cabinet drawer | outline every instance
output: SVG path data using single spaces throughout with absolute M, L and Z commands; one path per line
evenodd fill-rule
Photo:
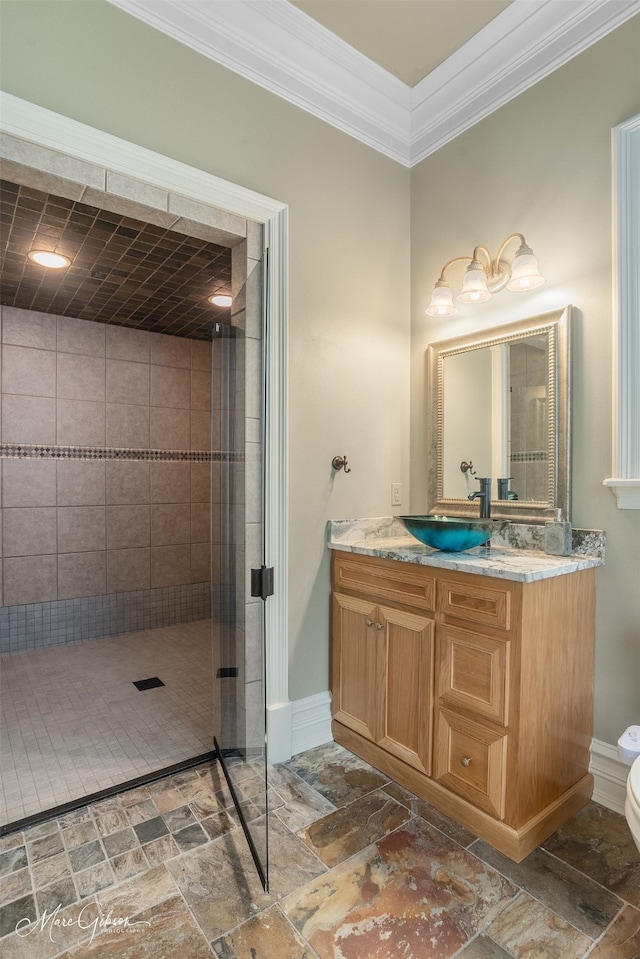
M 378 560 L 372 563 L 360 558 L 338 556 L 334 558 L 334 589 L 361 593 L 381 599 L 390 600 L 403 605 L 408 605 L 433 612 L 435 606 L 435 578 L 421 567 L 397 562 L 386 562 Z
M 443 579 L 440 584 L 441 594 L 441 609 L 444 615 L 506 630 L 511 629 L 511 593 L 508 587 L 489 587 Z
M 474 713 L 477 717 L 506 725 L 508 721 L 508 687 L 510 660 L 510 643 L 508 639 L 495 638 L 444 624 L 438 630 L 438 694 L 441 704 Z
M 504 815 L 505 801 L 505 766 L 507 737 L 504 733 L 467 719 L 441 707 L 436 713 L 435 766 L 435 778 L 439 783 L 490 814 L 502 819 Z

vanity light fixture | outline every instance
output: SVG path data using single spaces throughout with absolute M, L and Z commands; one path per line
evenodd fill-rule
M 216 306 L 225 307 L 230 307 L 233 301 L 231 296 L 227 294 L 215 294 L 207 298 L 209 302 Z
M 28 254 L 28 259 L 39 265 L 49 269 L 58 269 L 70 267 L 71 260 L 66 256 L 55 252 L 42 250 L 31 250 Z
M 476 246 L 471 257 L 457 257 L 447 262 L 443 268 L 433 291 L 430 304 L 426 311 L 428 316 L 454 316 L 457 312 L 453 302 L 453 292 L 445 276 L 446 270 L 453 264 L 459 262 L 469 262 L 463 280 L 462 287 L 457 299 L 464 303 L 480 303 L 489 300 L 494 293 L 506 288 L 512 292 L 522 292 L 535 289 L 545 282 L 539 271 L 536 259 L 522 234 L 514 232 L 501 245 L 496 256 L 492 258 L 488 250 L 483 246 Z M 516 239 L 521 242 L 511 263 L 502 258 L 508 243 Z

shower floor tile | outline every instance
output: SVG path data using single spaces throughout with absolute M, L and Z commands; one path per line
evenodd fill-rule
M 3 772 L 0 796 L 0 824 L 6 824 L 136 778 L 212 750 L 213 711 L 213 672 L 210 619 L 0 656 L 0 697 L 2 705 L 0 740 Z M 165 685 L 138 691 L 134 682 L 158 676 Z

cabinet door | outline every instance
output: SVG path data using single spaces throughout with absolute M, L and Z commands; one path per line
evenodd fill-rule
M 378 628 L 378 606 L 370 601 L 335 593 L 333 599 L 333 623 L 332 676 L 333 710 L 334 718 L 366 738 L 375 741 L 382 739 L 384 727 L 384 708 L 385 640 L 384 629 Z
M 378 611 L 379 622 L 383 625 L 386 649 L 385 702 L 384 731 L 379 744 L 388 751 L 428 776 L 431 770 L 431 756 L 433 691 L 434 623 L 429 619 L 381 605 Z

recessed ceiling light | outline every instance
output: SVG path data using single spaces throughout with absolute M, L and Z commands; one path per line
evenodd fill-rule
M 68 267 L 71 262 L 69 258 L 61 254 L 53 252 L 41 250 L 33 250 L 28 253 L 28 258 L 39 265 L 51 269 L 59 269 Z
M 214 305 L 222 307 L 230 307 L 233 301 L 231 295 L 221 294 L 214 294 L 208 298 L 209 302 L 210 302 Z

